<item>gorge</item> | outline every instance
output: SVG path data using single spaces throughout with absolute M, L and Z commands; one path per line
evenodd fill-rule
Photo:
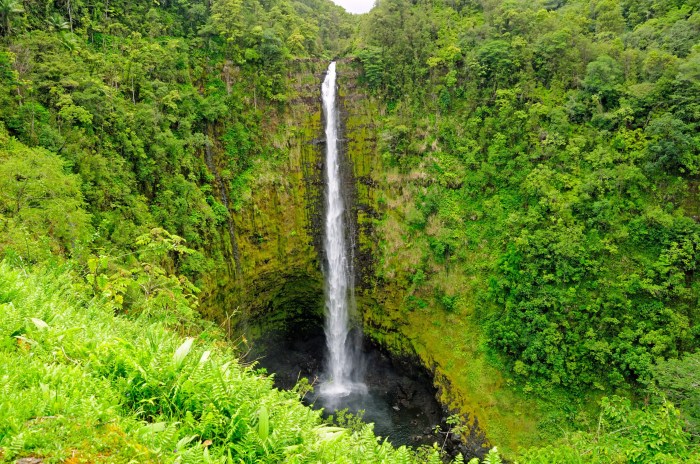
M 0 0 L 0 460 L 37 459 L 49 462 L 432 462 L 454 458 L 532 463 L 691 462 L 698 460 L 700 302 L 700 5 L 697 0 L 379 0 L 368 14 L 351 15 L 326 0 L 78 0 L 51 2 Z M 377 424 L 374 429 L 342 414 L 345 406 Z M 438 434 L 423 433 L 439 423 Z
M 348 126 L 340 122 L 336 83 L 336 63 L 332 62 L 325 73 L 320 88 L 324 134 L 322 148 L 324 179 L 322 215 L 324 219 L 322 247 L 319 251 L 325 280 L 323 334 L 318 328 L 319 322 L 287 321 L 293 327 L 272 331 L 268 328 L 254 331 L 261 334 L 255 341 L 248 358 L 275 375 L 275 385 L 291 390 L 300 379 L 306 379 L 318 389 L 307 398 L 310 405 L 323 408 L 325 416 L 345 410 L 373 424 L 378 436 L 388 437 L 394 444 L 417 446 L 441 438 L 432 434 L 432 429 L 439 424 L 444 414 L 437 401 L 427 373 L 420 366 L 392 364 L 390 353 L 383 352 L 370 340 L 364 338 L 356 322 L 353 249 L 348 242 L 355 238 L 355 228 L 348 225 L 357 223 L 355 205 L 346 203 L 348 199 L 345 191 L 347 184 L 343 179 L 353 178 L 351 159 L 341 159 L 352 155 L 342 146 L 346 140 L 339 128 Z M 345 111 L 345 118 L 352 117 Z

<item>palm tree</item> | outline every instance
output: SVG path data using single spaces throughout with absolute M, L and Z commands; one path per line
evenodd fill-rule
M 9 34 L 11 29 L 11 17 L 15 14 L 21 13 L 24 11 L 21 2 L 18 0 L 0 0 L 0 25 L 2 28 L 2 36 L 5 36 Z
M 65 20 L 63 16 L 58 13 L 55 13 L 49 17 L 46 22 L 51 30 L 55 31 L 59 31 L 69 29 L 69 23 Z

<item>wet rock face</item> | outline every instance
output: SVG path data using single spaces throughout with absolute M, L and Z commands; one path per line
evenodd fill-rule
M 319 252 L 321 241 L 323 183 L 321 162 L 323 148 L 320 103 L 320 85 L 322 74 L 328 63 L 320 60 L 309 60 L 290 63 L 287 84 L 293 97 L 284 108 L 277 106 L 266 107 L 261 103 L 260 111 L 265 115 L 262 129 L 285 161 L 261 167 L 250 179 L 248 197 L 236 199 L 236 207 L 231 209 L 231 224 L 235 224 L 235 229 L 224 224 L 219 236 L 213 239 L 211 254 L 228 262 L 228 266 L 219 266 L 203 277 L 198 286 L 202 289 L 200 310 L 207 318 L 230 325 L 232 335 L 245 334 L 248 338 L 257 336 L 247 332 L 247 322 L 278 310 L 278 301 L 286 296 L 285 281 L 305 282 L 304 286 L 317 288 L 322 293 L 322 280 Z M 227 157 L 221 140 L 224 128 L 212 126 L 210 137 L 213 142 L 211 149 L 203 155 L 209 170 L 214 174 L 227 167 Z M 315 297 L 304 300 L 296 298 L 293 311 L 308 307 L 314 312 L 322 311 L 322 298 Z
M 436 433 L 443 440 L 444 448 L 448 457 L 453 460 L 460 452 L 467 462 L 474 457 L 481 459 L 486 455 L 491 447 L 483 431 L 480 427 L 476 418 L 472 421 L 468 415 L 461 418 L 465 425 L 455 426 L 449 423 L 449 418 L 445 415 L 440 424 L 440 431 Z
M 360 74 L 357 63 L 347 60 L 343 60 L 338 63 L 339 105 L 341 119 L 342 153 L 345 164 L 344 175 L 345 190 L 348 195 L 348 208 L 346 221 L 353 237 L 351 241 L 353 261 L 356 275 L 356 285 L 359 290 L 370 290 L 374 282 L 374 249 L 372 243 L 376 240 L 374 225 L 381 215 L 377 208 L 377 199 L 380 192 L 374 178 L 381 166 L 381 158 L 377 148 L 376 120 L 379 111 L 363 91 L 357 88 L 357 80 Z
M 220 254 L 233 257 L 233 249 L 238 249 L 240 263 L 238 272 L 231 257 L 228 269 L 222 267 L 204 278 L 201 311 L 209 318 L 221 322 L 234 339 L 242 334 L 254 343 L 248 359 L 260 358 L 260 365 L 275 373 L 277 386 L 290 389 L 302 375 L 312 383 L 322 370 L 325 341 L 323 337 L 323 291 L 322 260 L 324 141 L 321 112 L 320 87 L 327 62 L 303 61 L 290 71 L 288 81 L 295 95 L 281 111 L 269 111 L 265 130 L 287 154 L 282 163 L 273 166 L 252 181 L 250 197 L 234 212 L 236 247 L 229 243 L 230 228 L 222 229 Z M 364 349 L 368 356 L 367 375 L 377 385 L 375 392 L 381 404 L 378 408 L 393 421 L 398 416 L 407 429 L 395 443 L 417 444 L 437 442 L 452 454 L 462 451 L 466 458 L 483 455 L 483 435 L 475 424 L 475 432 L 463 432 L 464 444 L 453 434 L 444 434 L 449 427 L 444 423 L 437 435 L 431 429 L 449 416 L 435 401 L 434 378 L 428 371 L 432 362 L 425 357 L 422 365 L 410 340 L 403 335 L 401 314 L 396 307 L 403 298 L 401 291 L 390 279 L 386 281 L 376 274 L 379 238 L 376 227 L 385 209 L 382 159 L 377 147 L 377 122 L 381 115 L 380 104 L 355 86 L 357 71 L 352 62 L 340 60 L 338 70 L 339 95 L 342 125 L 344 177 L 349 197 L 346 222 L 353 238 L 351 242 L 358 312 L 365 330 L 385 351 L 379 351 L 373 343 L 365 342 Z M 223 148 L 215 143 L 209 161 L 213 168 L 223 166 Z M 450 387 L 437 376 L 437 380 L 445 389 Z

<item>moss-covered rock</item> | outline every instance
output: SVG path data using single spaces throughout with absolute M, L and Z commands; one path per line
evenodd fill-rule
M 209 317 L 231 326 L 233 332 L 246 332 L 251 327 L 258 327 L 250 335 L 268 325 L 250 324 L 269 317 L 270 328 L 283 322 L 306 317 L 318 318 L 322 313 L 323 295 L 323 281 L 319 263 L 320 223 L 322 188 L 319 139 L 322 130 L 319 98 L 320 80 L 326 63 L 313 60 L 297 61 L 288 77 L 291 99 L 282 111 L 276 107 L 265 108 L 264 129 L 273 148 L 281 154 L 278 159 L 262 159 L 254 166 L 244 197 L 236 199 L 236 208 L 232 207 L 232 220 L 235 225 L 234 237 L 228 237 L 224 230 L 221 236 L 223 253 L 228 256 L 229 265 L 209 275 L 204 285 L 202 312 Z M 214 148 L 213 170 L 222 165 L 223 149 L 217 144 Z M 240 261 L 234 266 L 234 258 Z
M 541 415 L 535 402 L 510 390 L 482 344 L 472 294 L 475 269 L 450 270 L 447 260 L 424 260 L 426 243 L 409 243 L 407 229 L 412 225 L 411 205 L 422 181 L 415 172 L 403 172 L 386 162 L 381 152 L 380 129 L 385 126 L 384 103 L 358 89 L 356 64 L 351 60 L 340 60 L 337 67 L 343 139 L 344 179 L 355 277 L 357 312 L 365 334 L 397 358 L 423 367 L 431 372 L 441 402 L 451 409 L 477 419 L 491 440 L 508 449 L 534 443 Z M 207 284 L 203 307 L 206 315 L 225 323 L 232 334 L 243 335 L 253 341 L 265 332 L 286 332 L 321 322 L 323 313 L 322 239 L 324 147 L 320 89 L 327 62 L 303 61 L 288 77 L 294 95 L 283 110 L 271 109 L 265 124 L 271 140 L 285 154 L 276 162 L 260 163 L 251 179 L 249 193 L 234 214 L 240 273 L 233 264 L 216 272 Z M 439 224 L 425 224 L 427 235 L 439 235 Z

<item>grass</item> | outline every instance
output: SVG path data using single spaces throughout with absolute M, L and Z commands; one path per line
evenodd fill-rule
M 507 452 L 512 452 L 523 446 L 532 446 L 539 441 L 538 423 L 542 418 L 542 411 L 534 399 L 524 397 L 508 386 L 500 372 L 490 363 L 479 339 L 480 330 L 468 317 L 432 311 L 429 319 L 421 310 L 410 313 L 404 332 L 410 339 L 416 351 L 426 364 L 434 366 L 436 381 L 441 387 L 441 401 L 451 408 L 478 418 L 480 426 L 485 429 L 488 439 Z

